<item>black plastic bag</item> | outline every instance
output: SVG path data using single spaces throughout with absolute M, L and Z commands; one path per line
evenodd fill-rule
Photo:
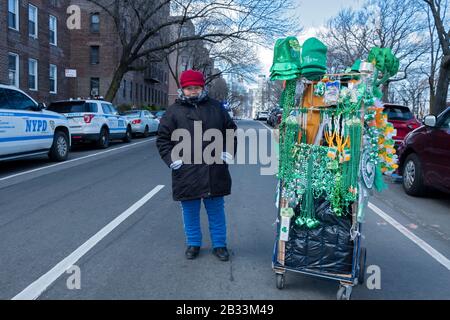
M 341 217 L 337 217 L 332 210 L 329 202 L 324 200 L 316 200 L 315 205 L 315 211 L 316 217 L 320 222 L 320 226 L 312 230 L 304 226 L 299 227 L 294 222 L 290 231 L 289 240 L 286 244 L 285 265 L 286 267 L 298 270 L 307 269 L 318 272 L 341 274 L 350 274 L 352 270 L 352 263 L 354 244 L 351 238 L 351 229 L 352 223 L 351 219 L 350 208 L 348 208 L 346 216 Z

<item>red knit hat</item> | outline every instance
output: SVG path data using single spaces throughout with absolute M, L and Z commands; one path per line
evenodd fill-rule
M 190 86 L 197 86 L 204 87 L 205 85 L 205 81 L 203 73 L 199 71 L 189 70 L 182 72 L 181 76 L 180 77 L 180 82 L 181 88 L 184 88 Z

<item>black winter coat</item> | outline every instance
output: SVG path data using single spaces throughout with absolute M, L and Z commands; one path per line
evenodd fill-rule
M 184 163 L 178 170 L 172 170 L 172 187 L 173 199 L 176 201 L 182 201 L 229 195 L 231 192 L 232 180 L 226 163 L 221 164 L 217 163 L 210 164 L 206 164 L 203 158 L 201 164 L 194 164 L 194 121 L 202 121 L 202 136 L 209 129 L 217 129 L 221 131 L 223 135 L 223 150 L 226 151 L 227 142 L 226 139 L 226 129 L 233 129 L 234 131 L 238 128 L 226 110 L 222 108 L 220 103 L 213 99 L 207 98 L 200 102 L 196 105 L 180 100 L 168 108 L 161 120 L 158 132 L 158 136 L 156 144 L 160 155 L 163 160 L 168 166 L 179 158 L 172 159 L 172 150 L 179 141 L 171 141 L 172 133 L 177 129 L 186 129 L 191 134 L 191 164 Z M 234 155 L 236 154 L 237 146 L 237 139 L 234 135 Z M 212 142 L 202 142 L 202 153 L 206 146 Z

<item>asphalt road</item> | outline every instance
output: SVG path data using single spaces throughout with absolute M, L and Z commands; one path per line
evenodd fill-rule
M 226 198 L 229 249 L 232 255 L 230 262 L 220 262 L 211 252 L 206 215 L 202 207 L 202 224 L 205 243 L 198 260 L 189 261 L 184 258 L 184 237 L 180 205 L 172 200 L 170 171 L 160 159 L 155 144 L 155 136 L 147 139 L 136 139 L 130 144 L 114 143 L 110 149 L 101 151 L 85 147 L 76 147 L 68 162 L 55 165 L 44 158 L 0 163 L 0 299 L 31 297 L 41 299 L 286 299 L 335 299 L 338 283 L 288 272 L 284 291 L 276 289 L 271 263 L 276 231 L 275 226 L 276 213 L 275 200 L 276 176 L 260 176 L 260 165 L 230 165 L 233 181 L 232 195 Z M 401 185 L 391 184 L 389 190 L 371 198 L 372 207 L 387 219 L 371 210 L 367 211 L 363 233 L 364 245 L 368 250 L 367 265 L 377 265 L 381 271 L 381 289 L 369 290 L 365 285 L 355 288 L 352 299 L 450 299 L 450 198 L 446 195 L 436 195 L 427 199 L 412 198 L 404 194 Z M 75 274 L 63 272 L 71 260 L 80 270 L 80 289 L 69 289 L 67 285 Z M 265 128 L 261 123 L 243 120 L 238 122 L 240 129 Z M 394 227 L 392 218 L 399 224 Z

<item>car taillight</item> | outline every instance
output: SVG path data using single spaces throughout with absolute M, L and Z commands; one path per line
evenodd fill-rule
M 133 120 L 132 123 L 133 124 L 140 124 L 142 122 L 141 119 L 135 119 L 137 120 Z
M 95 116 L 91 114 L 87 115 L 84 115 L 84 122 L 88 124 L 91 123 L 92 120 Z
M 415 123 L 413 124 L 411 124 L 407 125 L 408 129 L 413 130 L 414 130 L 420 127 L 420 125 Z

